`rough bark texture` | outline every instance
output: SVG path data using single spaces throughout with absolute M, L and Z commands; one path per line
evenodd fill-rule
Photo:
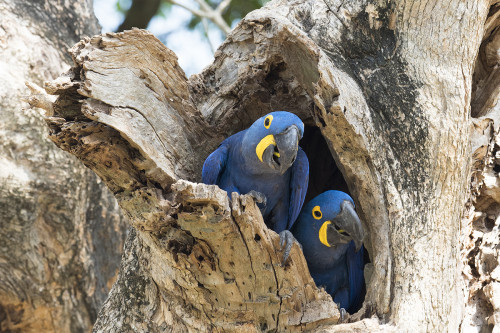
M 222 138 L 208 135 L 212 129 L 190 102 L 187 80 L 177 64 L 175 56 L 154 37 L 140 30 L 134 30 L 124 34 L 110 34 L 87 39 L 71 49 L 77 66 L 67 76 L 48 84 L 46 90 L 60 95 L 54 106 L 55 116 L 46 119 L 53 130 L 51 137 L 60 147 L 76 155 L 105 181 L 115 194 L 122 208 L 137 231 L 128 242 L 125 264 L 95 327 L 95 331 L 142 329 L 146 331 L 177 330 L 209 330 L 214 327 L 224 329 L 302 330 L 316 324 L 337 322 L 339 314 L 329 295 L 317 290 L 307 271 L 305 261 L 295 245 L 290 263 L 282 268 L 277 234 L 267 229 L 258 210 L 250 198 L 234 196 L 230 206 L 226 193 L 216 187 L 186 182 L 180 179 L 196 179 L 205 156 Z M 89 98 L 78 104 L 83 95 Z
M 99 175 L 111 189 L 136 230 L 130 237 L 119 277 L 96 323 L 95 331 L 246 330 L 253 331 L 314 329 L 327 332 L 361 331 L 455 332 L 464 328 L 465 305 L 474 306 L 475 283 L 482 278 L 461 276 L 466 258 L 475 258 L 465 226 L 473 224 L 462 218 L 471 187 L 494 199 L 497 187 L 485 175 L 482 186 L 470 182 L 471 143 L 475 144 L 470 113 L 475 117 L 488 115 L 495 124 L 499 121 L 490 104 L 496 104 L 495 90 L 488 83 L 496 65 L 476 61 L 480 45 L 486 55 L 496 46 L 496 5 L 486 1 L 458 1 L 423 3 L 415 1 L 292 1 L 275 1 L 245 17 L 216 53 L 215 63 L 188 81 L 178 66 L 175 56 L 153 37 L 140 30 L 97 36 L 80 42 L 71 51 L 76 66 L 67 75 L 49 84 L 45 90 L 59 96 L 53 107 L 55 115 L 47 118 L 53 142 L 75 155 Z M 203 159 L 227 136 L 247 127 L 259 116 L 278 109 L 294 112 L 304 120 L 309 134 L 303 145 L 310 148 L 312 141 L 323 142 L 322 148 L 309 150 L 309 155 L 323 155 L 328 166 L 332 155 L 367 229 L 366 245 L 372 262 L 366 266 L 367 292 L 362 310 L 351 318 L 354 323 L 333 326 L 339 315 L 328 297 L 310 282 L 301 252 L 294 248 L 289 266 L 280 267 L 275 234 L 265 228 L 252 200 L 245 196 L 233 196 L 231 203 L 219 188 L 188 182 L 199 181 Z M 490 142 L 495 131 L 485 132 L 483 156 L 473 155 L 473 162 L 493 166 L 490 161 L 495 149 Z M 493 325 L 498 315 L 497 284 L 481 289 L 494 310 L 490 311 Z M 309 197 L 334 187 L 335 182 L 316 178 L 311 183 Z M 312 157 L 311 174 L 326 172 L 322 160 Z M 499 253 L 483 248 L 475 268 L 487 255 L 497 259 Z M 481 264 L 495 279 L 494 264 Z M 486 199 L 470 204 L 489 215 L 489 210 L 478 204 Z M 497 248 L 499 240 L 484 242 Z
M 89 332 L 117 274 L 127 224 L 120 215 L 116 201 L 100 180 L 74 157 L 62 151 L 47 139 L 48 133 L 41 115 L 21 100 L 30 94 L 24 82 L 27 80 L 41 84 L 46 80 L 52 80 L 69 67 L 67 48 L 84 36 L 98 32 L 98 26 L 92 11 L 91 1 L 81 1 L 57 6 L 51 1 L 4 1 L 0 2 L 0 201 L 0 332 Z
M 462 235 L 462 257 L 464 261 L 465 293 L 466 312 L 461 328 L 464 333 L 470 330 L 500 332 L 500 255 L 499 251 L 500 235 L 500 183 L 498 177 L 500 170 L 500 106 L 499 102 L 500 88 L 499 77 L 500 51 L 500 3 L 491 5 L 484 29 L 484 33 L 475 66 L 471 106 L 472 124 L 473 122 L 471 139 L 473 155 L 472 177 L 470 185 L 472 196 L 468 205 L 468 209 L 462 223 L 463 228 Z

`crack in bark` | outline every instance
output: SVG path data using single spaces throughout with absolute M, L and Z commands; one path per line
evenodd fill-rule
M 437 223 L 441 223 L 446 232 L 455 231 L 459 196 L 464 194 L 449 185 L 466 179 L 465 171 L 461 173 L 459 164 L 468 158 L 465 151 L 466 137 L 458 138 L 451 144 L 457 153 L 451 162 L 457 164 L 443 163 L 437 166 L 443 169 L 450 168 L 449 176 L 439 189 L 442 193 L 457 192 L 455 196 L 437 196 L 437 189 L 420 179 L 440 180 L 443 170 L 433 170 L 424 163 L 430 156 L 433 158 L 440 154 L 445 155 L 448 142 L 444 142 L 432 152 L 420 148 L 430 143 L 437 143 L 439 131 L 445 128 L 465 132 L 467 124 L 461 122 L 460 113 L 464 100 L 461 93 L 455 93 L 464 87 L 456 87 L 443 79 L 444 88 L 449 85 L 451 89 L 441 102 L 439 98 L 447 89 L 440 91 L 431 83 L 436 77 L 436 73 L 447 75 L 452 83 L 461 82 L 464 76 L 470 74 L 465 71 L 473 61 L 467 51 L 464 57 L 454 57 L 452 52 L 461 52 L 468 47 L 474 52 L 475 44 L 469 43 L 468 36 L 477 36 L 476 22 L 481 22 L 475 13 L 470 13 L 462 8 L 455 9 L 456 0 L 447 5 L 436 5 L 435 11 L 422 13 L 422 7 L 430 7 L 427 3 L 418 5 L 415 1 L 390 2 L 390 8 L 384 11 L 383 2 L 377 5 L 377 12 L 382 16 L 377 21 L 375 29 L 369 25 L 371 15 L 365 11 L 366 1 L 357 2 L 356 13 L 344 12 L 350 5 L 343 9 L 344 0 L 335 12 L 327 3 L 318 10 L 314 6 L 320 2 L 304 1 L 294 2 L 293 10 L 286 1 L 272 2 L 267 9 L 255 12 L 249 16 L 253 21 L 245 21 L 236 28 L 229 41 L 222 46 L 213 65 L 198 76 L 199 89 L 194 92 L 190 89 L 192 100 L 198 102 L 199 110 L 204 110 L 207 119 L 211 119 L 214 130 L 218 128 L 226 129 L 231 126 L 221 122 L 235 123 L 237 118 L 245 119 L 244 114 L 251 118 L 259 112 L 248 108 L 244 101 L 231 103 L 226 99 L 246 95 L 252 102 L 258 98 L 252 99 L 258 89 L 262 90 L 262 74 L 257 75 L 257 64 L 267 64 L 265 60 L 278 54 L 291 53 L 297 50 L 302 50 L 304 54 L 303 58 L 315 57 L 314 61 L 298 61 L 299 66 L 306 64 L 311 65 L 311 72 L 318 73 L 318 79 L 314 75 L 314 80 L 308 80 L 310 76 L 298 77 L 295 82 L 314 102 L 323 111 L 320 104 L 324 102 L 325 111 L 322 131 L 337 140 L 330 145 L 336 153 L 336 161 L 343 163 L 342 171 L 348 177 L 353 193 L 357 195 L 365 215 L 373 218 L 369 222 L 374 232 L 370 235 L 369 246 L 373 247 L 377 246 L 377 256 L 373 261 L 374 267 L 369 290 L 367 306 L 374 306 L 378 314 L 388 323 L 392 323 L 402 330 L 410 330 L 416 327 L 430 327 L 443 331 L 454 325 L 447 326 L 450 304 L 456 301 L 453 295 L 447 298 L 438 287 L 446 287 L 448 282 L 426 280 L 442 268 L 440 274 L 445 278 L 454 274 L 452 265 L 443 264 L 448 259 L 453 262 L 456 258 L 448 254 L 453 250 L 446 251 L 440 260 L 425 260 L 425 256 L 419 249 L 429 245 L 422 233 Z M 317 308 L 308 306 L 312 304 L 333 313 L 326 303 L 322 292 L 316 290 L 302 298 L 302 293 L 295 293 L 294 289 L 301 291 L 298 281 L 307 281 L 308 276 L 304 276 L 296 270 L 302 268 L 304 263 L 297 261 L 301 266 L 290 265 L 288 271 L 282 271 L 278 265 L 263 269 L 258 264 L 266 255 L 251 240 L 253 236 L 248 233 L 252 229 L 251 222 L 261 223 L 260 216 L 258 221 L 251 221 L 258 214 L 252 210 L 254 206 L 248 206 L 243 215 L 234 202 L 234 209 L 230 218 L 225 215 L 223 228 L 232 234 L 226 238 L 221 236 L 217 241 L 232 240 L 236 244 L 239 258 L 244 258 L 245 272 L 248 276 L 242 278 L 252 284 L 251 272 L 253 274 L 253 286 L 260 285 L 264 276 L 266 280 L 265 290 L 260 290 L 260 296 L 266 296 L 273 304 L 262 304 L 262 298 L 259 302 L 247 303 L 247 308 L 251 310 L 257 308 L 275 311 L 277 300 L 274 293 L 266 292 L 276 284 L 276 295 L 279 299 L 278 320 L 272 320 L 264 314 L 266 323 L 276 323 L 278 328 L 297 330 L 292 324 L 296 324 L 298 319 L 306 321 L 305 327 L 314 329 L 319 323 L 321 315 L 311 314 Z M 204 293 L 204 289 L 194 290 L 197 279 L 190 279 L 183 290 L 175 290 L 171 293 L 175 297 L 186 296 L 184 300 L 171 299 L 171 304 L 177 307 L 171 311 L 177 311 L 193 316 L 186 320 L 186 325 L 208 325 L 201 312 L 196 307 L 183 309 L 183 305 L 188 307 L 200 293 Z M 171 71 L 176 79 L 177 70 L 164 63 L 165 57 L 154 58 L 158 56 L 158 44 L 146 34 L 133 31 L 119 35 L 121 43 L 134 43 L 139 35 L 141 44 L 140 51 L 153 53 L 151 60 L 158 65 L 147 64 L 147 68 L 158 69 L 158 73 L 170 84 L 169 78 L 160 71 Z M 185 140 L 171 146 L 175 151 L 171 152 L 166 149 L 170 142 L 160 140 L 165 152 L 170 154 L 164 161 L 175 156 L 173 169 L 182 171 L 190 166 L 191 160 L 185 163 L 178 163 L 177 152 L 183 159 L 194 152 L 200 154 L 207 151 L 197 150 L 197 146 L 183 147 L 184 142 L 189 142 L 189 137 Z M 227 291 L 234 292 L 238 298 L 236 287 L 241 290 L 242 284 L 224 285 L 224 276 L 216 276 L 211 280 L 210 289 L 228 298 L 220 300 L 225 303 L 231 296 Z M 332 108 L 331 82 L 338 82 L 343 94 L 342 99 L 343 107 L 350 111 L 346 114 Z M 173 116 L 171 121 L 182 127 L 189 125 L 189 118 L 198 116 L 182 110 L 183 103 L 168 104 L 180 113 L 180 118 Z M 221 310 L 227 318 L 217 318 L 224 324 L 235 318 L 236 312 L 228 305 Z M 444 51 L 440 53 L 427 52 L 434 46 L 432 41 L 446 41 Z M 322 57 L 322 52 L 318 54 L 317 49 L 340 51 L 338 55 L 333 55 L 327 50 L 330 62 L 322 60 L 318 65 L 317 59 Z M 450 20 L 441 19 L 437 12 L 449 8 L 448 15 L 452 18 L 460 15 L 462 23 Z M 389 21 L 387 11 L 392 8 L 395 13 L 393 17 L 398 26 L 396 31 L 387 28 Z M 229 274 L 238 275 L 230 266 L 225 266 L 224 258 L 220 257 L 216 267 L 221 271 L 221 264 Z M 161 128 L 153 119 L 145 119 L 155 133 L 150 136 L 159 140 L 159 133 L 152 125 L 154 123 L 160 132 Z M 279 105 L 274 96 L 265 104 L 268 94 L 262 92 L 264 102 L 257 106 Z M 418 307 L 424 310 L 425 314 L 420 313 L 412 318 L 405 318 L 405 314 L 412 311 L 413 307 Z M 423 198 L 432 198 L 426 214 L 417 214 L 421 205 L 425 208 L 428 203 Z M 170 85 L 170 89 L 177 89 L 174 93 L 184 93 L 182 83 Z M 438 112 L 434 111 L 436 101 L 450 106 Z M 423 278 L 410 282 L 415 267 L 421 270 L 416 274 Z M 373 158 L 375 167 L 366 165 L 364 160 L 367 156 Z M 265 244 L 269 258 L 275 258 L 270 245 Z M 377 169 L 374 177 L 358 179 L 359 175 L 365 176 Z M 85 52 L 90 50 L 84 50 L 78 55 L 85 66 Z M 233 85 L 227 84 L 221 95 L 218 91 L 224 83 L 237 82 Z M 463 60 L 461 77 L 457 70 L 460 65 L 456 58 Z M 233 80 L 240 75 L 252 83 L 243 84 L 244 80 Z M 445 242 L 439 245 L 446 246 L 448 241 L 448 233 L 441 237 Z M 216 243 L 212 243 L 217 251 L 229 251 L 229 248 L 218 248 Z M 375 199 L 369 197 L 374 190 L 380 196 Z M 292 66 L 297 57 L 290 57 L 288 65 Z M 142 114 L 136 108 L 131 109 L 145 117 L 150 115 L 146 112 Z M 242 240 L 247 250 L 247 254 L 240 249 Z M 147 84 L 146 94 L 153 94 L 151 87 Z M 211 191 L 198 184 L 196 190 Z M 299 278 L 292 281 L 291 275 L 296 271 Z M 215 110 L 205 104 L 211 104 L 221 106 Z M 259 323 L 252 319 L 250 324 L 257 328 Z M 333 15 L 342 25 L 333 24 Z M 290 96 L 297 94 L 298 90 L 289 90 Z M 170 52 L 166 58 L 175 64 Z M 341 39 L 329 40 L 329 36 L 337 36 Z M 124 50 L 110 48 L 111 52 L 119 52 Z M 435 207 L 445 207 L 440 214 Z M 213 201 L 222 201 L 220 193 L 214 193 L 220 196 Z M 308 312 L 299 314 L 294 310 L 303 311 L 307 308 Z M 433 301 L 430 305 L 425 300 L 426 296 Z M 429 128 L 430 133 L 416 130 Z M 199 232 L 204 231 L 193 226 L 192 230 Z M 275 283 L 272 282 L 270 269 L 272 269 Z M 420 296 L 411 300 L 411 294 Z M 290 70 L 291 75 L 301 72 Z M 192 271 L 197 274 L 196 267 L 191 267 Z M 190 270 L 186 267 L 179 267 L 180 270 Z M 429 94 L 421 93 L 430 88 Z M 150 96 L 155 103 L 157 96 Z M 169 170 L 168 176 L 176 173 Z M 406 259 L 415 253 L 415 258 Z M 264 50 L 268 45 L 272 51 Z M 158 84 L 158 91 L 164 89 Z M 430 251 L 437 252 L 437 246 Z M 204 282 L 203 275 L 197 275 Z M 109 39 L 116 38 L 110 33 Z M 140 110 L 150 110 L 146 106 Z M 198 133 L 193 129 L 193 137 Z M 420 163 L 412 163 L 413 158 Z M 352 86 L 356 92 L 351 94 Z M 402 45 L 397 44 L 399 37 Z M 401 169 L 398 174 L 394 169 Z M 376 243 L 379 239 L 384 244 Z M 417 266 L 425 261 L 424 266 Z M 145 131 L 149 125 L 144 124 Z M 186 222 L 203 222 L 194 220 Z M 210 310 L 204 307 L 201 311 Z M 344 126 L 335 127 L 339 123 Z M 301 299 L 306 303 L 301 305 Z M 262 329 L 265 323 L 261 322 Z M 429 285 L 437 287 L 433 289 Z
M 179 158 L 178 154 L 174 151 L 169 150 L 165 145 L 165 144 L 159 135 L 155 128 L 151 122 L 141 111 L 134 107 L 126 105 L 127 106 L 119 106 L 111 105 L 103 101 L 95 99 L 91 97 L 89 97 L 90 99 L 98 101 L 107 105 L 111 108 L 120 108 L 132 110 L 139 114 L 145 120 L 153 131 L 158 141 L 164 149 L 165 152 L 170 154 L 164 154 L 162 154 L 166 157 L 170 155 L 174 155 L 172 156 L 176 159 L 174 160 L 179 160 Z M 105 124 L 107 125 L 122 133 L 121 131 L 113 126 L 106 123 Z M 133 145 L 137 144 L 135 141 Z M 98 121 L 97 119 L 94 121 Z M 128 140 L 127 141 L 130 143 Z
M 253 262 L 252 258 L 250 254 L 251 252 L 246 241 L 244 236 L 240 228 L 239 223 L 234 220 L 233 221 L 237 228 L 240 235 L 240 237 L 245 245 L 245 246 L 247 250 L 248 256 L 250 259 L 250 263 L 251 269 L 253 273 L 254 282 L 255 284 L 256 275 L 253 266 Z M 239 200 L 238 198 L 237 200 Z
M 277 316 L 276 323 L 277 329 L 279 329 L 279 320 L 282 308 L 282 304 L 283 300 L 281 296 L 280 299 L 280 304 Z
M 283 299 L 279 292 L 280 292 L 279 280 L 278 279 L 274 265 L 272 263 L 272 257 L 270 252 L 266 249 L 266 251 L 268 254 L 269 260 L 271 263 L 271 265 L 275 279 L 276 283 L 276 287 L 277 289 L 276 294 L 280 300 L 280 304 L 279 309 L 276 320 L 276 326 L 278 330 L 279 328 L 279 320 L 281 311 L 282 303 Z M 304 313 L 302 310 L 302 317 Z M 283 264 L 283 268 L 284 266 L 286 264 Z
M 340 18 L 337 14 L 338 11 L 343 4 L 343 1 L 337 9 L 337 12 L 333 11 L 330 7 L 326 0 L 322 0 L 325 4 L 326 6 L 329 10 L 338 20 L 343 26 L 347 31 L 348 29 L 348 28 L 345 24 Z

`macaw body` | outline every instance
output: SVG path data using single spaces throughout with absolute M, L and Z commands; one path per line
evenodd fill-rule
M 304 126 L 298 117 L 290 113 L 282 111 L 276 111 L 258 119 L 252 126 L 227 138 L 205 161 L 202 173 L 202 181 L 207 184 L 215 184 L 227 191 L 229 198 L 233 191 L 243 195 L 253 191 L 263 194 L 266 199 L 265 204 L 259 204 L 266 226 L 279 233 L 290 228 L 296 220 L 304 201 L 307 189 L 309 165 L 306 155 L 298 145 L 298 140 L 302 137 Z
M 273 172 L 267 172 L 260 170 L 254 173 L 249 169 L 244 160 L 240 147 L 241 139 L 244 133 L 240 132 L 232 136 L 222 143 L 223 146 L 227 145 L 227 159 L 231 161 L 230 166 L 223 172 L 217 185 L 229 193 L 235 192 L 242 194 L 251 192 L 252 190 L 263 194 L 266 198 L 266 204 L 262 209 L 263 217 L 269 228 L 279 233 L 284 230 L 289 228 L 292 223 L 288 217 L 289 213 L 289 206 L 291 198 L 291 188 L 292 168 L 287 169 L 283 175 Z M 297 161 L 307 161 L 307 157 L 299 146 L 297 156 Z
M 336 303 L 350 313 L 357 311 L 361 306 L 365 289 L 363 272 L 364 262 L 364 250 L 362 244 L 364 233 L 361 223 L 354 210 L 354 203 L 351 197 L 345 193 L 338 191 L 327 191 L 317 196 L 305 205 L 291 231 L 294 236 L 302 246 L 304 255 L 311 275 L 318 287 L 324 287 Z
M 310 273 L 314 280 L 317 286 L 323 286 L 327 292 L 331 295 L 335 303 L 340 305 L 340 308 L 344 308 L 351 314 L 357 311 L 361 307 L 363 297 L 365 290 L 365 286 L 363 273 L 364 261 L 364 247 L 362 246 L 359 251 L 355 251 L 355 246 L 353 240 L 348 244 L 344 244 L 337 249 L 337 260 L 330 263 L 328 268 L 311 267 L 315 266 L 313 261 L 307 261 L 310 268 Z

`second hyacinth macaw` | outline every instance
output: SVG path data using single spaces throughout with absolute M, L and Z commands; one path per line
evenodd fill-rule
M 297 240 L 302 246 L 303 252 L 311 275 L 318 287 L 324 287 L 338 305 L 352 314 L 361 307 L 365 286 L 363 270 L 364 266 L 364 251 L 362 243 L 364 236 L 363 228 L 360 220 L 354 209 L 354 203 L 351 197 L 344 192 L 331 190 L 318 195 L 305 205 L 291 231 Z

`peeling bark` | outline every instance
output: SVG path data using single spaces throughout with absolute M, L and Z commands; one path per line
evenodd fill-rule
M 500 235 L 500 185 L 498 176 L 500 161 L 500 139 L 499 135 L 500 115 L 500 106 L 499 102 L 500 88 L 498 67 L 500 63 L 499 51 L 500 47 L 500 36 L 498 28 L 500 24 L 500 4 L 496 3 L 490 7 L 484 29 L 484 33 L 475 66 L 471 107 L 471 114 L 473 118 L 472 135 L 473 167 L 470 187 L 472 196 L 468 203 L 467 212 L 462 222 L 463 228 L 462 256 L 464 263 L 463 273 L 466 285 L 465 290 L 465 315 L 461 327 L 463 332 L 473 329 L 481 328 L 486 331 L 496 332 L 500 330 L 500 255 L 499 251 Z
M 492 197 L 498 187 L 483 174 L 484 190 L 470 177 L 472 145 L 483 149 L 473 155 L 473 167 L 492 154 L 490 123 L 470 119 L 487 113 L 496 125 L 499 116 L 489 111 L 496 91 L 490 86 L 495 65 L 476 62 L 477 53 L 493 54 L 496 28 L 496 5 L 486 1 L 457 1 L 424 4 L 407 0 L 376 3 L 302 0 L 298 1 L 275 1 L 245 17 L 216 53 L 215 61 L 204 72 L 187 80 L 178 66 L 175 55 L 152 36 L 141 30 L 97 36 L 83 40 L 70 50 L 76 66 L 65 77 L 47 84 L 47 92 L 59 95 L 53 106 L 54 116 L 46 118 L 54 143 L 78 157 L 108 185 L 135 229 L 127 243 L 127 250 L 118 280 L 98 318 L 94 331 L 208 331 L 212 330 L 285 331 L 409 331 L 436 332 L 465 330 L 467 288 L 463 276 L 465 257 L 471 258 L 466 219 L 460 223 L 471 187 Z M 248 126 L 259 116 L 280 108 L 298 114 L 312 133 L 317 133 L 326 146 L 310 153 L 332 157 L 356 203 L 368 235 L 365 243 L 372 262 L 366 266 L 367 293 L 362 309 L 347 324 L 337 325 L 338 312 L 330 297 L 312 283 L 300 250 L 294 247 L 289 265 L 280 267 L 276 233 L 266 229 L 252 199 L 244 195 L 228 197 L 216 187 L 193 183 L 200 180 L 202 160 L 226 137 Z M 322 182 L 313 180 L 309 196 L 332 188 L 334 182 Z M 496 283 L 483 289 L 495 310 Z M 310 173 L 325 169 L 316 158 Z M 476 136 L 470 128 L 473 123 L 486 137 Z
M 173 55 L 154 37 L 140 30 L 134 30 L 123 34 L 110 34 L 85 40 L 72 49 L 74 60 L 82 65 L 71 70 L 72 84 L 60 80 L 47 84 L 48 91 L 60 94 L 53 107 L 55 115 L 46 119 L 52 130 L 51 139 L 62 148 L 77 156 L 106 182 L 117 198 L 128 219 L 138 231 L 130 246 L 135 249 L 130 262 L 139 262 L 141 267 L 140 282 L 129 276 L 138 274 L 133 264 L 123 266 L 117 286 L 113 289 L 95 327 L 96 331 L 105 331 L 111 327 L 125 330 L 144 326 L 144 330 L 208 330 L 215 327 L 231 330 L 252 328 L 300 331 L 319 324 L 337 322 L 340 314 L 328 294 L 317 289 L 307 271 L 305 260 L 295 245 L 292 251 L 290 263 L 282 267 L 277 234 L 267 229 L 255 204 L 246 196 L 232 198 L 231 207 L 226 193 L 216 187 L 186 182 L 180 179 L 198 177 L 192 168 L 200 170 L 203 159 L 208 153 L 207 144 L 216 145 L 222 138 L 209 135 L 210 128 L 189 100 L 186 80 Z M 106 93 L 123 93 L 122 89 L 108 91 L 112 82 L 122 82 L 121 73 L 134 72 L 132 60 L 116 69 L 115 55 L 129 54 L 121 49 L 132 47 L 140 53 L 156 50 L 157 58 L 152 57 L 141 64 L 152 67 L 137 70 L 146 84 L 141 94 L 106 97 Z M 130 279 L 134 290 L 140 289 L 150 305 L 141 310 L 136 318 L 127 314 L 138 310 L 129 306 Z M 97 95 L 104 100 L 89 98 L 82 102 L 80 112 L 74 107 L 67 109 L 60 105 L 77 105 L 75 90 L 86 97 Z M 95 62 L 107 76 L 103 81 L 91 59 L 100 59 Z M 149 318 L 156 318 L 156 322 L 144 324 L 144 310 Z M 127 107 L 120 99 L 127 99 L 135 95 L 143 101 L 127 100 Z M 82 85 L 76 80 L 77 76 L 86 78 Z M 136 48 L 130 40 L 138 42 L 143 48 Z M 123 122 L 123 114 L 129 119 L 129 123 Z M 87 67 L 91 72 L 79 70 Z M 67 122 L 63 117 L 74 119 Z
M 280 264 L 279 237 L 265 226 L 258 208 L 249 196 L 233 196 L 231 204 L 225 192 L 214 186 L 202 185 L 181 180 L 172 185 L 173 201 L 150 199 L 149 206 L 163 208 L 157 215 L 165 219 L 146 226 L 141 225 L 128 243 L 135 253 L 127 252 L 127 256 L 134 264 L 123 265 L 120 277 L 99 317 L 94 330 L 102 333 L 113 327 L 121 331 L 131 330 L 148 324 L 147 331 L 161 331 L 171 329 L 178 331 L 196 330 L 205 331 L 215 328 L 228 331 L 253 330 L 289 330 L 300 331 L 322 323 L 336 323 L 340 315 L 327 293 L 317 290 L 308 272 L 305 260 L 295 244 L 292 250 L 291 261 L 285 268 Z M 129 303 L 131 298 L 148 301 L 143 307 Z M 141 271 L 132 280 L 128 274 L 134 274 L 139 266 Z M 144 315 L 153 320 L 144 322 Z M 130 313 L 137 313 L 137 317 L 131 318 Z M 129 281 L 134 281 L 130 288 Z

